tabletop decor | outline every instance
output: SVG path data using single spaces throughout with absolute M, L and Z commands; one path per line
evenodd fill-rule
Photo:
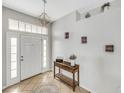
M 75 66 L 75 61 L 77 57 L 75 54 L 72 54 L 69 58 L 71 61 L 71 66 Z

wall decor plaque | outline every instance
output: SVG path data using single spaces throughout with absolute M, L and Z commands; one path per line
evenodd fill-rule
M 108 52 L 114 52 L 114 45 L 105 45 L 105 51 Z
M 81 39 L 81 43 L 87 43 L 87 36 L 82 36 Z

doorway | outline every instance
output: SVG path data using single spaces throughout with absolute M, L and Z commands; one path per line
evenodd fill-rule
M 35 75 L 41 73 L 42 69 L 42 59 L 41 61 L 42 53 L 41 55 L 42 51 L 42 43 L 41 38 L 34 37 L 23 35 L 21 35 L 21 57 L 20 62 L 21 60 L 20 64 L 21 62 L 21 80 L 23 80 L 30 77 Z
M 42 73 L 44 69 L 43 65 L 44 66 L 43 62 L 45 57 L 44 54 L 44 40 L 47 41 L 43 38 L 41 38 L 41 35 L 25 34 L 18 33 L 14 32 L 7 32 L 7 39 L 6 44 L 7 48 L 6 46 L 7 52 L 6 50 L 7 57 L 6 55 L 7 59 L 7 65 L 6 63 L 7 74 L 7 86 L 9 86 L 17 83 L 20 82 L 20 81 L 28 78 L 41 73 Z

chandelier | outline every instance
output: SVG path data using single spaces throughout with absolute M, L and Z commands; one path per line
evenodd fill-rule
M 46 0 L 42 0 L 44 5 L 43 4 L 43 8 L 44 6 L 43 11 L 40 16 L 40 21 L 42 26 L 44 27 L 48 26 L 46 25 L 51 22 L 50 17 L 47 15 L 45 5 L 47 2 Z

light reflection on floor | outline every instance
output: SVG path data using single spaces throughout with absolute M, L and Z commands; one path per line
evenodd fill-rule
M 60 93 L 88 93 L 89 92 L 83 89 L 84 88 L 76 87 L 76 91 L 74 92 L 73 92 L 72 88 L 62 82 L 58 80 L 53 78 L 53 72 L 47 72 L 42 74 L 41 74 L 33 77 L 29 79 L 23 81 L 15 85 L 9 87 L 5 89 L 4 89 L 2 93 L 32 93 L 32 90 L 37 87 L 41 85 L 42 83 L 42 85 L 46 83 L 52 83 L 58 86 L 60 91 Z

